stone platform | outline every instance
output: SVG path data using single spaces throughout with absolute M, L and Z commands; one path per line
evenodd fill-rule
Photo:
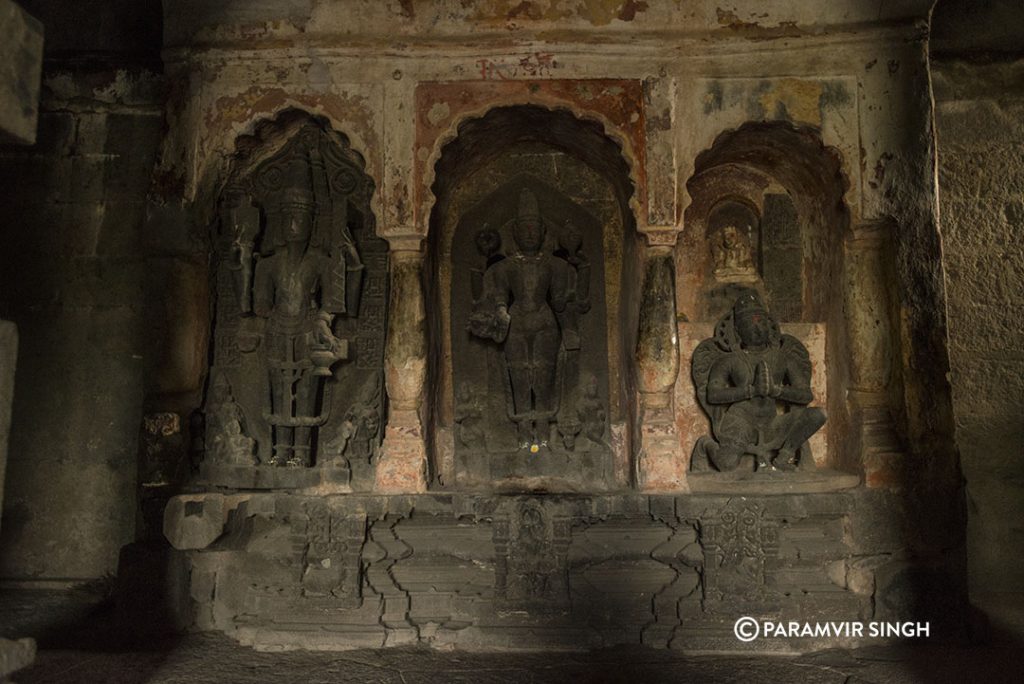
M 396 496 L 350 494 L 319 497 L 280 493 L 190 494 L 171 500 L 165 520 L 166 536 L 179 551 L 180 568 L 191 591 L 184 611 L 197 628 L 222 631 L 260 649 L 300 648 L 330 650 L 415 644 L 472 649 L 580 649 L 622 644 L 640 644 L 699 652 L 799 652 L 864 643 L 856 638 L 795 638 L 743 643 L 734 638 L 733 624 L 741 616 L 798 621 L 896 619 L 919 620 L 913 601 L 897 601 L 914 590 L 904 582 L 906 562 L 893 553 L 901 543 L 875 511 L 884 510 L 867 489 L 859 488 L 823 493 L 740 495 L 699 493 L 677 496 L 628 493 L 593 495 L 508 495 L 455 493 Z

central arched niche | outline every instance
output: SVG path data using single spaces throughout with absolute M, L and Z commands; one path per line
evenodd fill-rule
M 597 122 L 581 119 L 568 111 L 523 105 L 497 108 L 460 126 L 457 137 L 446 145 L 436 166 L 430 236 L 430 314 L 433 466 L 436 484 L 446 488 L 511 491 L 611 491 L 629 486 L 631 479 L 632 379 L 625 353 L 635 345 L 636 314 L 624 283 L 636 283 L 637 233 L 629 202 L 634 186 L 621 148 Z M 516 241 L 516 226 L 533 217 L 542 225 L 544 236 L 535 256 Z M 509 325 L 488 337 L 485 330 L 500 303 L 508 305 Z

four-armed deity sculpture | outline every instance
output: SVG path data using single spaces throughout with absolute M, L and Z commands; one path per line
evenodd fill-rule
M 557 423 L 563 397 L 561 380 L 568 358 L 580 350 L 578 316 L 589 309 L 589 266 L 580 250 L 581 238 L 569 225 L 560 237 L 558 250 L 546 250 L 546 225 L 540 214 L 537 198 L 531 190 L 525 188 L 520 191 L 512 232 L 516 250 L 503 258 L 498 255 L 502 240 L 496 231 L 485 228 L 478 232 L 476 239 L 477 248 L 486 261 L 485 268 L 475 274 L 474 310 L 469 317 L 468 329 L 475 336 L 501 344 L 506 374 L 506 402 L 508 417 L 518 426 L 518 448 L 534 451 L 549 444 L 552 424 Z
M 717 324 L 714 337 L 703 341 L 694 352 L 692 372 L 700 403 L 711 419 L 712 435 L 701 437 L 695 445 L 692 461 L 694 469 L 710 465 L 721 471 L 734 470 L 745 455 L 753 456 L 756 469 L 770 468 L 791 470 L 808 460 L 806 442 L 826 421 L 823 409 L 807 406 L 813 399 L 810 387 L 811 365 L 807 349 L 794 337 L 781 333 L 777 323 L 754 293 L 747 293 L 737 299 L 732 310 Z
M 270 410 L 263 415 L 274 429 L 272 465 L 311 465 L 311 430 L 326 421 L 326 414 L 316 409 L 324 377 L 331 375 L 330 365 L 347 357 L 347 341 L 337 339 L 330 328 L 335 315 L 347 313 L 346 287 L 357 291 L 362 267 L 351 237 L 344 226 L 331 254 L 312 243 L 316 206 L 311 187 L 310 163 L 299 154 L 287 163 L 284 189 L 276 199 L 276 214 L 279 236 L 275 250 L 257 263 L 253 293 L 253 307 L 256 315 L 268 319 L 264 335 L 264 350 L 269 372 Z
M 239 420 L 228 421 L 228 427 L 244 426 L 258 445 L 250 465 L 311 466 L 318 462 L 314 452 L 338 441 L 346 426 L 344 415 L 360 415 L 359 425 L 373 426 L 372 435 L 346 440 L 347 451 L 366 451 L 366 444 L 377 439 L 382 397 L 364 401 L 361 393 L 354 391 L 335 399 L 332 380 L 343 364 L 348 384 L 378 385 L 383 322 L 377 319 L 355 322 L 359 312 L 365 267 L 350 225 L 352 205 L 365 205 L 370 192 L 343 148 L 316 125 L 305 124 L 274 154 L 239 174 L 224 192 L 221 211 L 221 263 L 218 269 L 218 304 L 212 387 L 229 386 L 235 390 Z M 207 443 L 221 445 L 225 440 L 223 421 L 207 419 Z M 223 392 L 212 392 L 207 403 L 207 417 L 225 414 Z M 385 276 L 386 260 L 374 260 L 374 282 Z M 212 451 L 213 465 L 230 463 Z M 385 288 L 377 286 L 376 302 L 385 296 Z M 358 244 L 373 244 L 375 238 L 367 236 Z M 326 435 L 317 434 L 334 417 Z M 349 369 L 355 353 L 360 367 Z

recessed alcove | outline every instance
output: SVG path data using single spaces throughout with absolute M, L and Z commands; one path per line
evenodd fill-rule
M 848 375 L 849 345 L 844 306 L 844 241 L 849 231 L 849 210 L 844 199 L 849 186 L 838 151 L 823 145 L 819 131 L 782 122 L 750 122 L 719 135 L 711 146 L 696 157 L 694 175 L 686 182 L 691 201 L 684 218 L 684 229 L 675 251 L 678 282 L 688 285 L 677 289 L 677 303 L 684 322 L 679 325 L 684 358 L 723 316 L 728 314 L 736 298 L 744 292 L 756 292 L 785 333 L 794 334 L 810 351 L 815 402 L 827 410 L 828 424 L 810 440 L 815 467 L 832 468 L 851 459 L 848 412 L 842 387 Z M 682 449 L 685 453 L 707 427 L 702 415 L 680 416 Z M 684 405 L 690 405 L 691 382 L 688 368 L 682 370 L 677 390 Z M 693 474 L 698 479 L 722 480 L 722 487 L 735 488 L 736 483 L 720 474 Z M 845 477 L 835 482 L 838 488 L 851 485 Z
M 635 342 L 637 275 L 637 237 L 630 201 L 634 184 L 620 145 L 597 123 L 564 110 L 524 105 L 496 108 L 459 126 L 457 137 L 445 146 L 436 167 L 428 252 L 429 322 L 433 462 L 438 486 L 505 491 L 606 491 L 627 488 L 631 482 L 632 371 L 628 358 Z M 491 316 L 498 306 L 508 306 L 509 327 L 490 337 L 471 332 L 471 319 Z M 538 221 L 542 234 L 536 257 L 526 258 L 517 229 L 528 214 Z

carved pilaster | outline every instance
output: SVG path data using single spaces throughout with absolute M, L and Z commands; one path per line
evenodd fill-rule
M 863 222 L 854 226 L 847 239 L 844 302 L 850 346 L 850 399 L 852 421 L 860 437 L 862 456 L 868 485 L 881 485 L 891 480 L 892 470 L 901 450 L 892 418 L 889 390 L 895 354 L 893 316 L 888 291 L 891 265 L 887 261 L 891 248 L 892 222 L 883 220 Z
M 660 240 L 653 240 L 647 249 L 636 353 L 637 373 L 641 415 L 639 431 L 638 472 L 640 489 L 647 491 L 686 490 L 685 461 L 679 456 L 675 420 L 672 404 L 672 390 L 679 371 L 679 347 L 676 317 L 674 275 L 674 264 L 671 246 Z
M 388 421 L 376 474 L 375 490 L 389 493 L 413 493 L 426 491 L 427 457 L 424 428 L 421 413 L 426 378 L 427 350 L 425 309 L 422 278 L 423 254 L 417 241 L 413 243 L 392 241 L 392 265 L 388 333 L 385 349 L 385 383 L 389 402 Z

